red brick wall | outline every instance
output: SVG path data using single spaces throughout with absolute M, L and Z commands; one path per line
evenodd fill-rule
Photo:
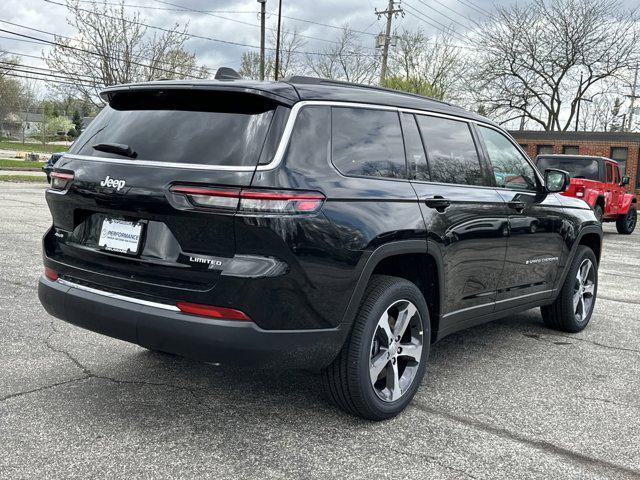
M 626 147 L 628 150 L 628 154 L 626 166 L 626 173 L 621 174 L 630 176 L 630 182 L 626 189 L 631 193 L 635 193 L 640 203 L 640 189 L 636 189 L 638 166 L 640 151 L 640 142 L 618 142 L 596 141 L 574 140 L 528 139 L 524 136 L 514 135 L 519 144 L 527 146 L 526 151 L 531 158 L 536 158 L 538 145 L 553 145 L 553 154 L 563 154 L 563 146 L 579 146 L 579 155 L 592 155 L 597 156 L 610 157 L 612 147 Z

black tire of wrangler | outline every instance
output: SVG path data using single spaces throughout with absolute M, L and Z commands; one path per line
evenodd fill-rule
M 369 282 L 349 336 L 335 360 L 321 371 L 322 384 L 326 394 L 333 403 L 346 412 L 365 419 L 378 421 L 391 418 L 399 414 L 410 402 L 421 384 L 429 351 L 431 335 L 429 311 L 425 299 L 416 285 L 404 279 L 390 276 L 374 275 Z M 376 396 L 370 383 L 368 371 L 368 361 L 373 333 L 382 312 L 397 299 L 409 299 L 417 307 L 422 319 L 423 347 L 419 369 L 411 387 L 401 398 L 391 403 L 385 403 Z M 363 375 L 362 359 L 367 357 L 366 375 Z
M 616 228 L 619 234 L 631 234 L 635 229 L 637 222 L 637 211 L 635 206 L 631 205 L 628 210 L 626 215 L 620 216 L 616 221 Z M 630 216 L 636 219 L 635 220 L 630 227 L 629 223 L 629 218 Z
M 595 304 L 597 299 L 598 279 L 598 274 L 597 270 L 598 264 L 595 254 L 591 249 L 581 244 L 576 252 L 566 278 L 558 296 L 552 304 L 541 307 L 542 318 L 546 326 L 552 329 L 572 333 L 576 333 L 582 331 L 588 324 L 595 308 Z M 595 270 L 595 278 L 594 301 L 592 308 L 587 317 L 584 321 L 580 322 L 576 319 L 575 313 L 573 307 L 573 294 L 574 282 L 579 266 L 585 258 L 589 258 L 594 266 Z
M 596 217 L 599 223 L 602 223 L 604 214 L 602 206 L 598 204 L 596 204 L 593 209 L 594 214 Z

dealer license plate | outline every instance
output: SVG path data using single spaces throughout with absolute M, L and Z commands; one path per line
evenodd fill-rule
M 103 221 L 98 244 L 102 248 L 108 251 L 130 254 L 137 254 L 139 248 L 142 232 L 142 223 L 126 221 L 122 220 L 105 218 Z

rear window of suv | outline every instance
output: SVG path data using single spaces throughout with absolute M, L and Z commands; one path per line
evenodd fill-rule
M 551 168 L 564 170 L 568 172 L 572 178 L 581 178 L 599 181 L 599 171 L 598 162 L 596 159 L 582 158 L 574 158 L 568 157 L 564 158 L 552 157 L 539 157 L 537 160 L 537 165 L 540 171 Z
M 136 91 L 117 93 L 70 149 L 69 153 L 90 156 L 127 159 L 127 156 L 97 150 L 92 147 L 104 143 L 126 145 L 137 154 L 132 162 L 143 160 L 161 162 L 229 166 L 254 166 L 258 163 L 268 163 L 271 159 L 260 158 L 267 136 L 280 135 L 289 109 L 260 96 L 230 92 L 167 90 L 163 91 Z M 274 149 L 268 147 L 275 142 L 267 142 L 267 149 L 272 154 Z M 278 132 L 269 132 L 272 123 L 274 128 Z

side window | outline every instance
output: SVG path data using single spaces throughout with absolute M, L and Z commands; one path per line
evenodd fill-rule
M 612 183 L 613 181 L 613 166 L 612 164 L 607 162 L 606 165 L 606 182 L 608 183 Z
M 514 145 L 510 142 L 508 138 L 499 132 L 490 128 L 479 126 L 479 130 L 484 140 L 492 167 L 494 172 L 497 187 L 519 190 L 524 190 L 537 191 L 538 185 L 534 169 L 527 161 Z
M 614 171 L 614 183 L 619 184 L 621 180 L 620 177 L 619 169 L 618 165 L 613 167 Z
M 406 167 L 404 147 L 398 112 L 359 108 L 332 107 L 332 160 L 336 168 L 345 175 L 383 177 L 388 178 L 406 178 Z
M 416 115 L 418 123 L 426 149 L 428 162 L 432 181 L 444 183 L 472 185 L 486 185 L 485 177 L 480 162 L 476 147 L 469 126 L 466 122 L 424 115 Z
M 410 176 L 417 180 L 430 181 L 430 174 L 422 141 L 414 115 L 406 113 L 401 114 L 404 140 L 408 166 Z

